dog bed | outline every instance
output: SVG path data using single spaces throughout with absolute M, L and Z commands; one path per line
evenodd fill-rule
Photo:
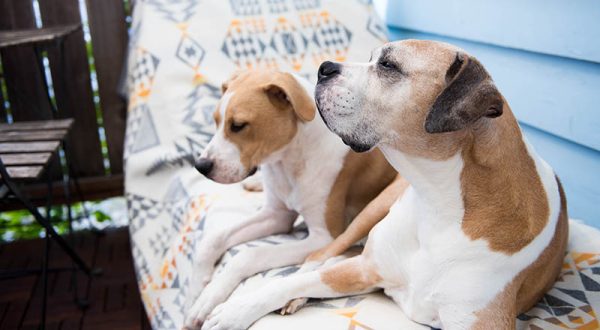
M 385 29 L 368 0 L 240 0 L 218 1 L 183 0 L 147 0 L 136 2 L 131 32 L 127 78 L 129 101 L 125 148 L 126 190 L 132 248 L 141 296 L 153 329 L 180 329 L 183 322 L 183 307 L 191 273 L 191 258 L 194 243 L 201 238 L 202 232 L 216 226 L 226 226 L 247 216 L 261 206 L 262 194 L 245 192 L 240 185 L 220 185 L 203 178 L 193 167 L 193 161 L 213 134 L 212 113 L 220 96 L 220 85 L 235 69 L 252 67 L 275 68 L 296 72 L 315 82 L 317 66 L 324 60 L 368 60 L 370 50 L 386 41 Z M 519 327 L 536 329 L 549 327 L 600 328 L 596 314 L 600 312 L 600 232 L 580 224 L 573 224 L 571 230 L 574 234 L 561 277 L 555 286 L 535 308 L 519 317 Z M 253 325 L 252 329 L 418 329 L 426 327 L 410 322 L 392 301 L 380 293 L 329 300 L 314 300 L 305 308 L 291 316 L 268 315 Z M 240 245 L 229 250 L 222 260 L 222 264 L 242 249 L 304 238 L 306 233 L 300 224 L 292 234 L 274 236 Z M 253 289 L 274 277 L 290 275 L 298 269 L 295 265 L 259 274 L 244 282 L 233 294 Z

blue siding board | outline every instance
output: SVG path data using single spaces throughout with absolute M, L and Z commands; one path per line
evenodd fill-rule
M 490 72 L 521 124 L 524 133 L 540 155 L 553 167 L 561 179 L 567 195 L 570 216 L 600 228 L 600 135 L 600 64 L 528 52 L 442 36 L 390 27 L 390 41 L 410 38 L 439 40 L 457 45 L 479 58 Z
M 596 151 L 568 141 L 552 135 L 525 124 L 521 123 L 522 130 L 539 155 L 551 165 L 559 177 L 564 188 L 567 199 L 568 211 L 570 217 L 584 220 L 588 224 L 600 228 L 600 218 L 599 214 L 600 206 L 600 176 L 598 170 L 600 166 L 600 153 Z
M 375 0 L 379 8 L 387 8 L 385 17 L 388 24 L 402 28 L 438 34 L 514 48 L 596 62 L 600 62 L 600 0 L 579 0 L 575 1 L 557 0 L 498 0 Z

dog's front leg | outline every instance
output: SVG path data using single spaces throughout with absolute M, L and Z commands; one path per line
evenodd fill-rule
M 199 296 L 212 277 L 214 269 L 216 263 L 225 251 L 233 246 L 252 240 L 270 235 L 289 232 L 291 230 L 294 220 L 297 216 L 295 212 L 273 207 L 265 206 L 254 215 L 244 221 L 239 222 L 232 226 L 211 232 L 207 232 L 196 244 L 194 251 L 192 274 L 189 290 L 186 295 L 186 304 L 185 310 L 188 311 Z
M 189 316 L 186 323 L 190 328 L 196 327 L 204 321 L 209 313 L 219 304 L 225 301 L 241 281 L 257 273 L 274 268 L 301 263 L 311 252 L 325 245 L 332 240 L 331 236 L 325 231 L 312 231 L 308 237 L 302 240 L 274 245 L 262 246 L 241 251 L 228 262 L 220 273 L 216 274 L 211 281 L 202 292 L 189 311 Z
M 259 318 L 270 312 L 282 307 L 286 302 L 299 297 L 331 298 L 371 292 L 376 289 L 381 279 L 372 263 L 363 256 L 359 255 L 319 270 L 300 274 L 294 274 L 287 277 L 274 279 L 258 290 L 242 295 L 233 297 L 215 308 L 201 330 L 237 330 L 246 329 Z

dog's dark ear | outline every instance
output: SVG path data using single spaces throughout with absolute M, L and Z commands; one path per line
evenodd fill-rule
M 314 119 L 316 112 L 316 106 L 314 100 L 299 83 L 298 80 L 288 73 L 276 73 L 270 83 L 263 87 L 264 91 L 275 105 L 281 108 L 291 107 L 299 118 L 304 121 L 310 121 Z
M 483 117 L 494 118 L 500 116 L 503 110 L 503 99 L 491 78 L 480 62 L 474 58 L 458 52 L 454 61 L 447 71 L 446 76 L 446 87 L 436 99 L 426 118 L 425 128 L 428 133 L 440 133 L 460 130 Z

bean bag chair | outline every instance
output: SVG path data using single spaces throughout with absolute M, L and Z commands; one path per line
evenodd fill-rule
M 371 50 L 386 41 L 386 29 L 367 0 L 239 0 L 217 1 L 181 0 L 147 0 L 136 2 L 132 21 L 127 74 L 127 92 L 129 100 L 125 149 L 125 182 L 132 248 L 141 296 L 153 329 L 179 329 L 183 326 L 185 296 L 190 283 L 193 248 L 204 232 L 218 226 L 227 226 L 246 217 L 261 206 L 262 194 L 246 192 L 240 185 L 220 185 L 204 178 L 193 168 L 193 163 L 214 132 L 212 113 L 220 96 L 220 84 L 238 68 L 276 68 L 297 73 L 315 82 L 318 65 L 324 60 L 347 61 L 366 61 Z M 535 308 L 519 317 L 519 328 L 569 327 L 599 328 L 597 315 L 600 311 L 600 233 L 576 223 L 576 243 L 566 256 L 563 272 L 556 285 Z M 313 300 L 302 310 L 291 316 L 268 315 L 254 324 L 251 329 L 419 329 L 427 327 L 411 322 L 389 298 L 379 292 L 370 294 L 330 300 Z M 304 238 L 306 232 L 300 223 L 292 233 L 270 237 L 231 248 L 222 259 L 221 264 L 243 249 Z M 290 266 L 261 273 L 242 283 L 233 294 L 251 291 L 273 278 L 293 274 L 299 268 Z

